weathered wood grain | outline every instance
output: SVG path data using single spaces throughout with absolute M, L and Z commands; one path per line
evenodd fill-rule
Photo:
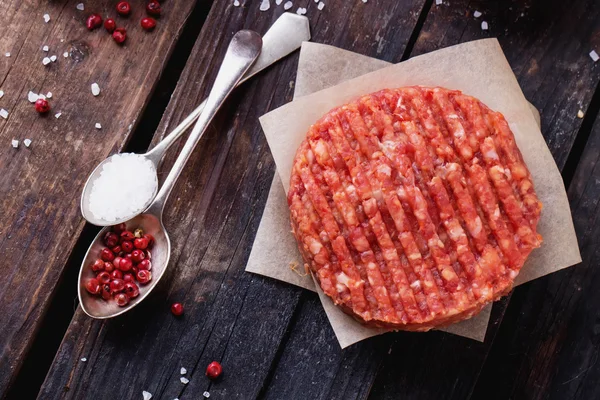
M 19 369 L 63 270 L 64 265 L 84 225 L 78 207 L 81 188 L 91 169 L 111 152 L 121 149 L 145 104 L 194 1 L 170 0 L 156 30 L 151 34 L 144 33 L 138 23 L 144 12 L 141 4 L 134 8 L 131 18 L 117 22 L 128 29 L 130 39 L 120 48 L 102 28 L 90 33 L 84 26 L 86 16 L 93 12 L 109 15 L 115 3 L 111 1 L 88 2 L 84 13 L 76 9 L 77 1 L 4 1 L 0 3 L 0 88 L 4 93 L 0 105 L 9 112 L 8 119 L 0 119 L 0 254 L 0 274 L 4 277 L 0 282 L 0 396 L 4 395 Z M 29 90 L 39 93 L 52 92 L 52 112 L 46 117 L 39 116 L 27 99 Z M 100 85 L 103 93 L 97 98 L 91 94 L 90 86 L 94 81 Z M 57 55 L 57 61 L 47 66 L 42 66 L 42 57 Z M 25 148 L 22 142 L 26 137 L 33 141 L 30 149 Z M 22 141 L 18 150 L 11 147 L 11 139 Z M 44 13 L 51 15 L 49 23 L 43 22 Z M 94 129 L 95 122 L 101 123 L 102 130 Z M 44 44 L 49 46 L 49 53 L 41 51 Z M 63 113 L 59 120 L 54 117 L 56 112 Z
M 114 321 L 96 322 L 77 312 L 40 393 L 40 398 L 88 398 L 99 393 L 107 397 L 129 398 L 147 390 L 159 398 L 190 397 L 209 389 L 214 398 L 254 398 L 266 390 L 265 382 L 272 368 L 276 370 L 287 349 L 305 345 L 306 336 L 288 346 L 287 337 L 310 327 L 295 324 L 293 315 L 305 315 L 313 323 L 313 312 L 320 312 L 316 298 L 309 298 L 307 306 L 295 311 L 303 303 L 300 289 L 243 272 L 262 212 L 275 167 L 257 119 L 268 110 L 291 100 L 297 54 L 261 74 L 236 92 L 197 149 L 173 193 L 165 218 L 174 245 L 168 275 L 164 277 L 157 293 L 136 311 Z M 165 114 L 154 143 L 194 108 L 206 94 L 230 38 L 237 29 L 250 28 L 263 33 L 284 9 L 273 4 L 271 12 L 260 12 L 253 2 L 237 9 L 228 2 L 215 2 Z M 422 6 L 421 0 L 392 5 L 386 13 L 361 2 L 347 2 L 319 12 L 312 2 L 307 7 L 314 39 L 376 55 L 383 34 L 390 42 L 387 58 L 391 61 L 399 61 Z M 330 335 L 321 350 L 303 357 L 307 366 L 329 358 L 337 373 L 319 376 L 315 393 L 328 394 L 320 388 L 346 387 L 348 398 L 365 397 L 375 374 L 377 354 L 371 355 L 373 364 L 363 364 L 362 356 L 382 344 L 372 343 L 343 354 Z M 290 387 L 277 386 L 284 392 L 299 396 L 304 392 L 303 386 L 315 378 L 310 368 L 294 372 L 294 382 L 279 381 Z M 214 359 L 221 360 L 226 374 L 221 381 L 210 383 L 204 375 L 204 367 Z M 175 300 L 184 302 L 187 312 L 182 320 L 174 319 L 167 306 Z M 330 328 L 320 314 L 315 329 L 331 335 Z M 180 366 L 187 368 L 190 383 L 184 387 L 179 381 Z M 165 161 L 161 177 L 172 163 L 177 152 L 175 148 Z M 366 21 L 379 21 L 377 26 L 365 27 Z M 344 365 L 349 359 L 357 368 L 351 369 Z M 66 386 L 70 388 L 68 392 L 56 390 Z M 82 356 L 89 360 L 85 363 L 78 361 Z M 125 381 L 116 376 L 132 376 Z M 106 378 L 115 382 L 105 386 Z

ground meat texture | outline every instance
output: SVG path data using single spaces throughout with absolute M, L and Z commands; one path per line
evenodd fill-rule
M 532 180 L 507 123 L 501 114 L 493 111 L 476 99 L 456 91 L 441 88 L 408 87 L 382 90 L 330 111 L 311 127 L 295 156 L 288 196 L 292 227 L 302 255 L 326 294 L 345 311 L 368 325 L 407 330 L 424 331 L 472 317 L 487 304 L 509 292 L 517 275 L 531 251 L 541 245 L 541 237 L 536 231 L 541 209 Z

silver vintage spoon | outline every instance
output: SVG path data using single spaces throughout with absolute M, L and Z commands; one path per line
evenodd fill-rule
M 275 62 L 299 48 L 304 41 L 310 40 L 310 31 L 307 17 L 285 12 L 275 22 L 265 34 L 263 38 L 263 44 L 260 56 L 254 64 L 245 74 L 238 84 L 242 83 Z M 80 207 L 83 217 L 89 222 L 98 226 L 116 225 L 130 219 L 147 208 L 158 191 L 158 187 L 152 195 L 138 212 L 113 221 L 96 218 L 90 210 L 90 199 L 93 183 L 99 177 L 104 165 L 112 159 L 109 157 L 101 162 L 93 171 L 84 186 L 80 203 Z M 204 101 L 171 132 L 149 152 L 137 155 L 148 160 L 153 164 L 155 174 L 161 160 L 168 149 L 193 123 L 198 118 L 207 101 Z
M 99 257 L 101 250 L 105 247 L 102 241 L 104 236 L 111 228 L 105 228 L 96 236 L 85 257 L 79 273 L 78 294 L 83 311 L 90 316 L 99 319 L 110 318 L 125 313 L 143 300 L 152 290 L 163 275 L 169 260 L 171 247 L 169 237 L 163 224 L 162 217 L 165 204 L 174 185 L 196 145 L 200 140 L 209 124 L 225 100 L 255 61 L 260 53 L 262 45 L 262 38 L 255 32 L 243 29 L 234 36 L 229 46 L 203 110 L 200 116 L 160 190 L 146 211 L 125 223 L 129 230 L 140 228 L 146 233 L 154 236 L 155 242 L 152 248 L 152 279 L 145 285 L 140 285 L 139 295 L 131 300 L 126 306 L 121 307 L 113 300 L 105 301 L 97 295 L 90 294 L 85 287 L 86 281 L 96 277 L 90 265 Z

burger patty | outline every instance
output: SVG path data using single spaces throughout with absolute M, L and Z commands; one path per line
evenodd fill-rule
M 535 193 L 532 180 L 509 126 L 502 114 L 491 110 L 477 99 L 455 90 L 423 87 L 406 87 L 379 91 L 332 110 L 311 127 L 295 156 L 288 195 L 292 228 L 305 262 L 315 275 L 323 291 L 348 313 L 372 326 L 423 331 L 471 317 L 487 304 L 508 292 L 530 252 L 541 244 L 541 236 L 535 232 L 542 206 Z

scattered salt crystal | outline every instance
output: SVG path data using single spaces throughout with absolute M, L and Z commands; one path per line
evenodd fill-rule
M 266 11 L 270 9 L 270 1 L 268 0 L 262 0 L 262 1 L 259 8 L 261 12 L 262 11 Z
M 82 358 L 81 359 L 82 362 L 86 362 L 87 360 L 88 359 L 84 357 Z
M 284 3 L 284 10 L 288 10 L 292 8 L 293 7 L 293 3 L 290 1 L 286 1 L 288 2 Z
M 52 98 L 53 95 L 52 92 L 48 92 L 46 95 L 46 98 Z
M 150 200 L 155 196 L 158 185 L 155 168 L 151 161 L 142 156 L 132 153 L 114 154 L 108 161 L 104 163 L 99 175 L 93 182 L 89 200 L 89 208 L 94 217 L 109 222 L 137 214 L 145 208 Z M 135 174 L 123 174 L 122 171 L 135 171 Z
M 234 0 L 233 6 L 234 5 L 235 7 L 239 7 L 240 6 L 240 2 L 238 0 Z
M 577 114 L 577 117 L 581 119 L 584 117 L 584 114 L 582 110 L 579 110 Z
M 479 18 L 482 14 L 481 12 L 476 10 L 473 14 L 474 18 Z
M 209 398 L 210 397 L 210 393 L 207 391 L 206 390 L 203 394 L 203 395 L 205 398 Z
M 319 11 L 320 10 L 323 10 L 324 6 L 325 8 L 325 3 L 321 2 L 319 2 L 317 7 Z
M 599 60 L 600 58 L 598 54 L 597 54 L 595 50 L 592 50 L 589 54 L 589 55 L 592 59 L 595 62 Z
M 28 101 L 32 103 L 35 103 L 39 97 L 37 96 L 39 95 L 31 91 L 29 91 L 28 96 Z
M 296 14 L 301 15 L 305 15 L 307 11 L 306 8 L 299 7 L 296 12 Z
M 143 400 L 150 400 L 152 398 L 152 394 L 146 391 L 144 391 L 142 392 L 143 396 Z
M 181 366 L 180 373 L 181 375 L 185 375 L 187 372 L 186 368 L 182 367 Z
M 19 141 L 15 139 L 12 139 L 11 144 L 13 148 L 18 148 L 19 144 Z
M 0 91 L 0 98 L 2 98 L 4 94 L 4 93 L 1 89 Z
M 320 1 L 318 0 L 314 0 L 315 3 L 318 3 Z
M 42 47 L 42 49 L 44 52 L 48 52 L 49 51 L 49 47 L 46 45 Z
M 32 143 L 31 139 L 24 139 L 24 141 L 23 142 L 26 147 L 30 147 L 31 143 Z M 82 359 L 82 361 L 86 361 L 86 359 Z
M 367 3 L 369 1 L 367 0 L 362 0 L 363 3 Z
M 11 53 L 10 52 L 6 52 L 5 55 L 6 57 L 10 57 L 11 55 Z
M 281 5 L 283 1 L 284 0 L 275 0 L 276 5 Z
M 64 52 L 63 55 L 63 57 L 67 58 L 69 55 L 69 53 L 68 52 Z
M 47 65 L 51 63 L 51 59 L 47 57 L 44 57 L 42 61 L 43 65 Z
M 436 0 L 436 5 L 439 5 L 443 4 L 443 0 Z
M 98 96 L 100 93 L 100 88 L 98 84 L 96 83 L 92 83 L 91 88 L 92 93 L 94 96 Z
M 100 123 L 95 123 L 95 128 L 97 129 L 101 129 L 102 127 Z
M 2 119 L 7 119 L 8 115 L 9 115 L 8 111 L 2 108 L 1 110 L 0 108 L 0 117 L 4 118 Z
M 80 11 L 82 11 L 86 8 L 85 7 L 83 3 L 79 3 L 76 5 L 76 9 Z
M 59 117 L 63 114 L 59 112 L 60 113 L 56 113 L 55 116 L 56 119 L 61 118 Z
M 57 60 L 57 56 L 56 55 L 52 55 L 50 58 L 52 62 L 55 62 Z
M 481 29 L 484 30 L 488 30 L 488 26 L 489 27 L 487 22 L 486 21 L 482 21 L 481 25 Z
M 181 384 L 182 383 L 186 385 L 189 383 L 189 379 L 188 379 L 184 377 L 180 377 Z
M 44 14 L 43 17 L 44 20 L 47 24 L 50 20 L 50 18 L 49 14 Z

